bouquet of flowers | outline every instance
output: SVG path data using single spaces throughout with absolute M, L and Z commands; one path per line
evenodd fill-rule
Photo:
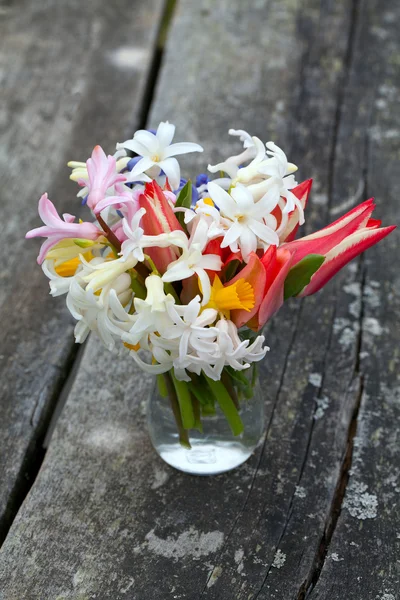
M 91 212 L 94 221 L 77 220 L 71 213 L 60 216 L 46 193 L 39 199 L 39 214 L 45 225 L 28 231 L 26 238 L 45 237 L 37 259 L 49 281 L 52 296 L 66 295 L 66 305 L 76 321 L 75 340 L 82 344 L 90 331 L 95 331 L 110 352 L 122 347 L 143 370 L 158 375 L 161 393 L 170 397 L 182 445 L 189 445 L 188 430 L 201 427 L 202 416 L 212 413 L 216 404 L 220 406 L 235 436 L 243 432 L 239 405 L 251 396 L 255 378 L 255 366 L 269 349 L 261 332 L 265 324 L 287 298 L 307 296 L 316 292 L 351 259 L 389 234 L 394 226 L 380 228 L 380 222 L 371 217 L 375 204 L 370 198 L 324 229 L 298 240 L 294 240 L 298 227 L 302 224 L 312 181 L 296 182 L 294 174 L 297 168 L 272 141 L 266 143 L 242 130 L 230 130 L 229 134 L 243 142 L 243 151 L 207 168 L 210 174 L 201 174 L 190 180 L 182 179 L 176 156 L 204 150 L 197 143 L 172 143 L 176 128 L 168 122 L 161 122 L 156 130 L 139 130 L 129 140 L 117 144 L 115 155 L 108 155 L 97 145 L 87 162 L 70 162 L 71 177 L 81 188 L 78 195 Z

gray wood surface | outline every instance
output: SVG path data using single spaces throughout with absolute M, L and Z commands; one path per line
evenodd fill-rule
M 399 352 L 400 342 L 400 270 L 396 258 L 400 237 L 395 233 L 385 244 L 371 249 L 363 260 L 361 285 L 347 290 L 355 305 L 361 304 L 360 361 L 359 369 L 363 376 L 362 397 L 354 440 L 353 460 L 343 506 L 320 578 L 311 598 L 321 600 L 331 597 L 362 598 L 366 600 L 397 600 L 400 596 L 400 360 Z M 400 41 L 399 37 L 400 7 L 398 2 L 386 2 L 382 11 L 382 4 L 376 1 L 360 3 L 354 41 L 354 52 L 347 89 L 344 94 L 342 116 L 338 133 L 338 146 L 341 150 L 335 169 L 338 179 L 346 160 L 344 155 L 363 156 L 363 182 L 368 195 L 375 195 L 387 222 L 399 223 L 399 203 L 395 180 L 400 154 L 400 114 L 399 110 L 400 64 Z
M 95 339 L 90 339 L 42 468 L 4 543 L 0 563 L 0 600 L 107 599 L 152 600 L 168 598 L 239 600 L 302 600 L 306 595 L 325 600 L 397 600 L 395 508 L 398 467 L 395 418 L 398 413 L 398 350 L 399 274 L 394 255 L 398 238 L 395 233 L 363 259 L 350 266 L 316 296 L 287 304 L 266 330 L 271 350 L 261 372 L 268 410 L 268 427 L 265 439 L 249 462 L 232 473 L 212 478 L 188 477 L 165 466 L 151 450 L 144 423 L 144 404 L 152 383 L 128 359 L 111 365 L 110 356 Z M 149 124 L 168 118 L 176 122 L 182 139 L 198 139 L 215 160 L 229 154 L 228 127 L 241 127 L 281 144 L 301 167 L 300 177 L 316 177 L 305 230 L 322 226 L 366 195 L 374 193 L 386 223 L 398 221 L 395 190 L 396 162 L 398 158 L 398 84 L 397 7 L 394 0 L 385 3 L 342 0 L 269 3 L 262 0 L 249 4 L 234 0 L 178 2 Z M 189 168 L 205 170 L 201 154 L 183 162 Z
M 137 127 L 141 116 L 163 4 L 162 0 L 107 3 L 95 0 L 89 2 L 65 1 L 31 2 L 22 0 L 1 5 L 0 40 L 1 90 L 0 124 L 1 136 L 0 162 L 1 178 L 0 201 L 1 224 L 0 310 L 1 322 L 0 359 L 0 544 L 20 502 L 24 497 L 43 455 L 42 444 L 50 416 L 77 352 L 73 339 L 73 322 L 61 299 L 54 300 L 48 294 L 48 283 L 35 262 L 40 242 L 24 240 L 25 231 L 39 224 L 37 205 L 40 196 L 46 189 L 61 213 L 79 211 L 79 200 L 75 198 L 76 186 L 69 179 L 68 159 L 85 160 L 94 144 L 98 141 L 111 153 L 116 139 L 122 139 Z

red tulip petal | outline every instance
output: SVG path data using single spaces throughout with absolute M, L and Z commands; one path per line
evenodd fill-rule
M 397 227 L 395 226 L 390 226 L 378 229 L 365 228 L 357 231 L 328 252 L 324 263 L 313 276 L 308 286 L 306 286 L 299 296 L 307 296 L 316 292 L 320 289 L 342 268 L 351 260 L 364 251 L 381 240 Z
M 316 254 L 325 255 L 344 240 L 362 227 L 365 228 L 375 207 L 372 198 L 356 207 L 336 221 L 324 228 L 303 238 L 288 243 L 281 246 L 296 252 L 295 264 L 309 254 Z
M 261 303 L 258 313 L 252 321 L 250 325 L 252 329 L 259 330 L 280 308 L 284 301 L 284 283 L 289 270 L 293 265 L 294 256 L 291 251 L 280 247 L 271 259 L 266 269 L 267 291 Z

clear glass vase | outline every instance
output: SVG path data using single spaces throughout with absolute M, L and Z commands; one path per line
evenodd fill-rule
M 239 373 L 242 383 L 235 379 L 236 371 L 231 378 L 225 375 L 223 382 L 209 382 L 210 388 L 206 387 L 204 379 L 198 378 L 191 384 L 191 399 L 195 416 L 195 427 L 186 430 L 182 428 L 182 414 L 187 410 L 178 400 L 179 395 L 174 388 L 171 374 L 163 375 L 164 379 L 159 378 L 148 398 L 147 409 L 148 430 L 153 445 L 158 454 L 166 463 L 183 472 L 199 475 L 210 475 L 222 473 L 233 469 L 245 462 L 250 456 L 258 444 L 263 434 L 265 425 L 265 415 L 264 400 L 258 378 L 243 372 Z M 244 388 L 243 380 L 251 378 L 251 382 Z M 197 393 L 202 388 L 203 395 Z M 198 401 L 199 396 L 203 402 Z

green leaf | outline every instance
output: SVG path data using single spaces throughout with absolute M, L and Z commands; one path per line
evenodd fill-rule
M 301 260 L 300 262 L 290 269 L 284 284 L 284 298 L 285 300 L 291 297 L 296 296 L 309 284 L 311 278 L 324 262 L 325 258 L 323 255 L 311 254 Z
M 137 274 L 135 271 L 131 270 L 129 274 L 131 278 L 131 288 L 135 295 L 135 297 L 139 298 L 143 300 L 145 299 L 147 295 L 147 291 L 144 285 L 143 285 L 138 281 Z
M 176 304 L 181 304 L 180 300 L 178 296 L 172 283 L 168 282 L 164 282 L 164 288 L 167 294 L 171 294 L 174 297 Z
M 248 386 L 249 385 L 249 381 L 245 374 L 243 372 L 239 371 L 236 370 L 229 366 L 226 366 L 225 369 L 228 373 L 230 377 L 244 386 Z
M 176 201 L 175 206 L 176 207 L 190 208 L 192 201 L 192 185 L 191 180 L 188 180 L 181 190 L 178 196 Z M 176 216 L 179 222 L 184 229 L 186 229 L 186 226 L 184 222 L 184 212 L 176 212 Z
M 230 281 L 235 275 L 238 268 L 240 264 L 240 261 L 236 259 L 232 259 L 228 264 L 225 270 L 225 278 L 226 282 Z
M 207 382 L 214 396 L 226 418 L 233 433 L 236 436 L 240 435 L 244 429 L 242 421 L 234 403 L 232 399 L 224 385 L 221 381 L 214 381 L 206 376 Z

